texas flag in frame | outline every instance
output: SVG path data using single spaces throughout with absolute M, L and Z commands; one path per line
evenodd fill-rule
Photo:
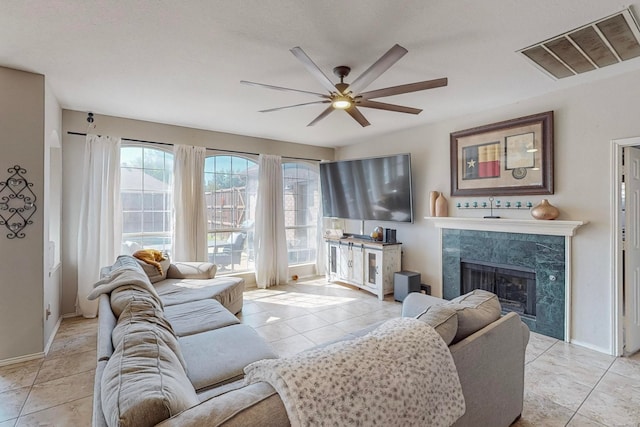
M 469 146 L 463 148 L 463 163 L 464 167 L 463 180 L 467 180 L 500 177 L 500 160 L 501 156 L 500 141 L 482 144 Z

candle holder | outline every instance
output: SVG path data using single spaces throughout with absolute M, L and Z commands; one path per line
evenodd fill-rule
M 37 210 L 36 203 L 36 196 L 31 189 L 33 183 L 28 182 L 24 175 L 28 172 L 17 164 L 13 167 L 8 169 L 10 176 L 5 180 L 0 182 L 0 226 L 4 225 L 9 230 L 8 239 L 23 238 L 26 236 L 23 230 L 29 225 L 34 223 L 31 219 Z
M 494 210 L 510 209 L 521 210 L 524 208 L 529 209 L 534 205 L 529 201 L 526 202 L 518 201 L 513 202 L 507 201 L 503 204 L 500 200 L 497 200 L 493 197 L 489 197 L 487 201 L 478 202 L 478 201 L 467 202 L 469 201 L 455 203 L 458 209 L 489 209 L 491 214 L 483 218 L 501 218 L 493 214 Z

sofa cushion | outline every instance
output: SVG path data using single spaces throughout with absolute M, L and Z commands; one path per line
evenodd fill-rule
M 278 394 L 271 385 L 265 382 L 259 382 L 238 388 L 202 402 L 201 404 L 163 422 L 158 427 L 210 426 L 225 427 L 244 427 L 251 426 L 270 427 L 289 426 L 290 422 L 284 405 Z
M 149 264 L 142 260 L 138 259 L 136 260 L 140 265 L 147 276 L 148 276 L 151 283 L 156 283 L 162 280 L 166 279 L 167 275 L 171 262 L 167 256 L 165 260 L 159 261 L 159 263 L 162 269 L 162 273 L 159 272 L 155 265 Z
M 130 268 L 143 270 L 137 261 L 137 259 L 130 255 L 119 255 L 113 265 L 103 267 L 100 272 L 101 276 L 102 277 L 106 276 L 115 271 L 121 268 Z
M 434 305 L 439 305 L 447 303 L 449 301 L 436 297 L 416 292 L 410 292 L 404 300 L 402 306 L 402 317 L 415 317 L 421 313 L 427 308 Z
M 153 304 L 148 297 L 143 298 L 133 297 L 130 303 L 123 311 L 119 318 L 115 327 L 112 332 L 112 342 L 115 349 L 120 344 L 126 335 L 143 331 L 150 331 L 156 334 L 176 355 L 185 370 L 187 365 L 184 359 L 175 334 L 169 321 L 165 318 L 164 313 Z
M 457 333 L 458 327 L 458 311 L 448 304 L 436 304 L 428 307 L 415 317 L 433 327 L 448 345 L 452 342 Z
M 124 309 L 125 309 L 134 298 L 141 299 L 148 299 L 157 309 L 162 310 L 162 304 L 159 295 L 147 291 L 137 286 L 121 286 L 110 293 L 110 302 L 111 308 L 115 316 L 119 318 Z
M 239 324 L 241 322 L 217 301 L 212 299 L 199 300 L 187 303 L 167 306 L 164 312 L 165 316 L 172 326 L 174 331 L 177 336 L 185 336 L 216 329 L 235 324 Z
M 133 332 L 124 336 L 108 362 L 103 373 L 101 383 L 101 396 L 102 408 L 108 426 L 152 426 L 170 417 L 199 403 L 196 393 L 188 379 L 184 370 L 176 355 L 153 330 Z
M 217 271 L 217 265 L 207 262 L 174 262 L 169 267 L 167 271 L 167 278 L 174 279 L 213 279 Z
M 214 299 L 220 302 L 224 306 L 228 308 L 234 305 L 238 300 L 242 301 L 244 288 L 244 279 L 235 277 L 220 277 L 213 279 L 168 279 L 154 284 L 156 290 L 165 306 L 168 306 L 206 299 Z
M 253 328 L 243 324 L 238 324 L 210 331 L 178 338 L 181 347 L 188 367 L 188 376 L 195 389 L 199 392 L 206 389 L 224 384 L 238 379 L 244 376 L 243 368 L 251 363 L 259 360 L 278 357 L 273 350 L 257 333 Z
M 482 290 L 475 290 L 453 299 L 447 305 L 453 308 L 457 311 L 458 323 L 458 330 L 452 343 L 456 343 L 500 318 L 501 314 L 501 305 L 496 295 L 490 292 Z

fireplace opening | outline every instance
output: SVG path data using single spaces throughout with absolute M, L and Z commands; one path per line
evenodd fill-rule
M 461 295 L 477 289 L 487 290 L 497 295 L 502 306 L 504 312 L 514 311 L 520 315 L 535 319 L 536 313 L 536 275 L 534 270 L 521 267 L 509 266 L 465 260 L 461 262 Z

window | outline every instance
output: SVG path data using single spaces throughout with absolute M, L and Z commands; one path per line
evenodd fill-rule
M 132 253 L 141 248 L 150 248 L 170 252 L 171 248 L 172 222 L 171 217 L 172 204 L 171 199 L 171 184 L 173 173 L 173 154 L 165 150 L 138 145 L 121 147 L 121 195 L 123 215 L 123 226 L 122 253 Z
M 317 250 L 317 228 L 320 209 L 319 174 L 310 166 L 302 162 L 287 162 L 282 164 L 283 170 L 284 202 L 285 226 L 288 251 L 289 265 L 315 262 Z
M 207 210 L 208 244 L 208 257 L 210 262 L 217 264 L 220 273 L 252 271 L 255 267 L 253 244 L 255 209 L 257 195 L 258 173 L 258 163 L 243 157 L 224 155 L 209 156 L 205 161 L 205 195 Z

